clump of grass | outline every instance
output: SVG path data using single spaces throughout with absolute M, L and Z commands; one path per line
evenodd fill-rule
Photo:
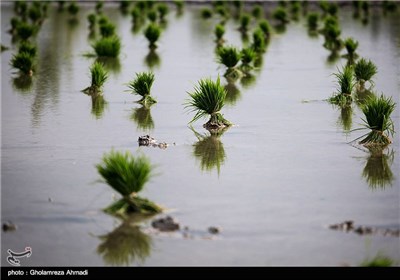
M 22 73 L 26 75 L 32 76 L 34 69 L 34 58 L 30 53 L 26 52 L 20 52 L 13 56 L 11 60 L 11 65 L 12 67 L 17 69 Z
M 259 19 L 263 17 L 263 10 L 261 6 L 260 5 L 256 5 L 252 8 L 251 12 L 252 16 L 257 19 Z
M 253 33 L 253 38 L 252 47 L 256 53 L 261 53 L 265 51 L 266 44 L 265 37 L 263 31 L 259 28 L 257 28 Z
M 264 19 L 260 21 L 258 25 L 259 29 L 261 29 L 262 30 L 264 34 L 266 39 L 269 39 L 271 35 L 271 27 L 268 20 L 266 19 Z
M 154 103 L 156 103 L 156 101 L 150 94 L 152 85 L 155 79 L 154 73 L 150 72 L 139 72 L 141 73 L 136 73 L 136 78 L 132 81 L 128 83 L 128 87 L 132 90 L 132 93 L 139 95 L 143 98 L 137 102 L 144 105 L 150 105 Z
M 240 25 L 239 30 L 244 33 L 248 31 L 250 22 L 251 20 L 251 18 L 249 14 L 245 13 L 246 14 L 242 14 L 239 20 L 240 21 Z
M 95 61 L 90 68 L 91 78 L 91 86 L 83 91 L 86 92 L 90 94 L 97 94 L 101 92 L 104 84 L 108 77 L 107 71 L 105 69 L 103 64 L 99 62 Z
M 319 14 L 315 12 L 312 12 L 308 14 L 307 18 L 307 22 L 308 30 L 311 31 L 315 31 L 319 28 L 318 27 Z
M 24 53 L 22 52 L 28 53 L 32 58 L 36 57 L 37 51 L 37 47 L 28 41 L 23 41 L 19 46 L 18 51 L 20 53 Z
M 113 214 L 144 213 L 158 213 L 162 212 L 161 207 L 146 199 L 139 197 L 138 193 L 143 190 L 146 183 L 151 179 L 153 167 L 150 163 L 149 159 L 143 155 L 134 157 L 131 153 L 127 152 L 124 153 L 112 150 L 110 153 L 104 155 L 101 163 L 96 165 L 96 167 L 100 175 L 109 186 L 122 195 L 122 199 L 115 202 L 104 210 L 107 212 Z
M 210 79 L 201 79 L 198 84 L 198 86 L 195 86 L 194 92 L 189 93 L 190 98 L 187 102 L 185 108 L 190 108 L 196 113 L 194 117 L 190 122 L 191 123 L 203 117 L 210 115 L 210 120 L 203 126 L 208 130 L 220 130 L 233 125 L 224 118 L 220 112 L 225 104 L 225 100 L 227 92 L 224 88 L 220 83 L 220 79 L 219 76 L 215 82 Z
M 96 23 L 97 18 L 96 14 L 92 13 L 87 16 L 87 20 L 89 24 L 89 29 L 93 29 Z
M 396 104 L 391 98 L 392 97 L 386 98 L 383 94 L 379 97 L 374 96 L 376 95 L 371 96 L 361 108 L 365 117 L 364 121 L 366 129 L 371 130 L 359 143 L 367 147 L 370 146 L 385 146 L 391 143 L 389 136 L 394 134 L 394 127 L 393 122 L 390 117 L 395 108 Z
M 115 35 L 115 28 L 116 28 L 114 24 L 110 22 L 107 22 L 100 24 L 100 28 L 99 26 L 101 36 L 104 37 L 110 37 Z
M 204 19 L 208 19 L 212 17 L 212 10 L 208 8 L 203 8 L 200 13 L 201 13 L 201 17 Z
M 76 1 L 75 3 L 74 1 L 70 3 L 67 8 L 68 13 L 72 16 L 75 17 L 79 11 L 79 7 L 76 3 Z
M 156 8 L 158 12 L 160 20 L 162 21 L 165 20 L 165 16 L 169 13 L 169 9 L 168 5 L 164 3 L 161 3 L 157 5 Z
M 149 22 L 155 23 L 157 20 L 157 11 L 153 9 L 147 12 L 147 18 L 151 21 Z
M 223 43 L 223 36 L 225 33 L 225 29 L 223 25 L 221 24 L 217 24 L 215 27 L 214 31 L 216 38 L 217 43 L 219 44 Z
M 365 84 L 367 81 L 373 84 L 372 77 L 378 72 L 377 69 L 376 65 L 370 60 L 367 61 L 366 59 L 362 58 L 355 64 L 354 69 L 354 74 L 357 81 L 361 89 L 363 89 Z
M 337 91 L 337 95 L 333 96 L 328 100 L 333 104 L 335 104 L 343 106 L 348 104 L 348 103 L 352 101 L 352 99 L 351 95 L 354 87 L 353 70 L 351 66 L 346 66 L 344 67 L 343 67 L 342 71 L 338 70 L 338 73 L 334 73 L 337 79 L 338 88 Z
M 241 73 L 237 73 L 235 66 L 238 64 L 241 58 L 241 53 L 236 47 L 232 46 L 225 46 L 227 47 L 222 47 L 217 50 L 218 62 L 224 65 L 228 68 L 226 73 L 225 76 L 235 76 L 240 74 Z
M 360 264 L 360 266 L 365 267 L 390 267 L 395 265 L 396 264 L 394 260 L 386 256 L 379 254 L 377 254 L 374 258 L 365 260 Z
M 249 48 L 243 48 L 241 52 L 241 56 L 242 66 L 246 67 L 244 68 L 248 68 L 252 67 L 250 65 L 255 59 L 257 55 L 253 48 L 247 47 Z
M 344 55 L 344 57 L 346 57 L 348 61 L 348 64 L 352 65 L 357 57 L 358 57 L 358 53 L 357 55 L 356 50 L 359 44 L 356 40 L 350 37 L 344 40 L 344 45 L 347 51 L 347 55 Z
M 31 25 L 25 22 L 21 22 L 17 25 L 16 30 L 16 32 L 18 37 L 23 40 L 27 40 L 35 34 L 38 29 L 37 30 L 37 26 Z
M 149 47 L 152 49 L 158 48 L 157 47 L 156 43 L 159 38 L 161 34 L 161 29 L 157 24 L 153 23 L 151 25 L 150 23 L 146 29 L 145 28 L 144 34 L 147 39 L 149 42 Z
M 273 11 L 272 17 L 277 21 L 279 25 L 284 25 L 288 23 L 289 22 L 287 13 L 285 9 L 286 8 L 278 7 Z
M 111 57 L 115 58 L 119 56 L 121 45 L 120 39 L 115 34 L 114 36 L 108 37 L 104 37 L 100 39 L 94 43 L 93 47 L 98 57 Z

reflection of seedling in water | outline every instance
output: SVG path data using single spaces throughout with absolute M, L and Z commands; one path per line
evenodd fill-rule
M 79 11 L 79 7 L 76 3 L 75 0 L 68 5 L 67 9 L 69 16 L 70 16 L 69 21 L 70 24 L 74 24 L 78 23 L 77 14 Z
M 150 72 L 142 72 L 140 73 L 136 73 L 136 78 L 132 81 L 128 83 L 128 87 L 132 90 L 132 93 L 139 95 L 143 97 L 137 102 L 144 105 L 150 105 L 154 103 L 156 103 L 156 101 L 150 94 L 151 88 L 154 81 L 155 80 L 154 73 Z
M 257 19 L 259 19 L 263 17 L 263 10 L 261 6 L 260 5 L 256 5 L 252 8 L 251 12 L 252 16 Z
M 390 117 L 391 113 L 395 110 L 396 103 L 392 101 L 391 97 L 387 98 L 382 94 L 379 98 L 374 95 L 366 101 L 366 103 L 362 106 L 362 110 L 365 116 L 363 120 L 365 123 L 365 128 L 371 130 L 368 134 L 362 136 L 359 138 L 366 137 L 359 143 L 367 147 L 372 146 L 380 146 L 384 147 L 392 142 L 390 141 L 389 134 L 394 135 L 394 127 L 393 122 Z
M 144 130 L 152 130 L 154 127 L 154 122 L 152 117 L 151 114 L 150 108 L 147 106 L 143 106 L 139 108 L 135 108 L 132 112 L 131 117 L 132 120 L 136 122 L 138 128 Z
M 158 213 L 162 212 L 161 207 L 146 199 L 139 197 L 138 193 L 143 190 L 145 184 L 149 181 L 152 176 L 153 167 L 147 157 L 143 155 L 134 157 L 131 153 L 127 152 L 124 153 L 113 151 L 103 156 L 102 163 L 96 165 L 97 170 L 108 185 L 122 195 L 122 199 L 115 202 L 105 209 L 103 210 L 108 213 L 125 216 L 126 214 L 135 213 L 141 213 L 145 214 Z
M 297 1 L 293 1 L 292 3 L 291 1 L 290 11 L 292 19 L 296 21 L 299 19 L 299 14 L 301 7 L 300 3 Z
M 240 77 L 241 73 L 236 67 L 236 66 L 239 62 L 241 58 L 241 52 L 236 48 L 232 46 L 225 46 L 227 47 L 222 47 L 217 50 L 218 62 L 226 66 L 227 68 L 227 72 L 226 70 L 225 76 L 234 78 L 236 77 Z
M 107 101 L 105 100 L 103 95 L 98 93 L 93 93 L 92 95 L 91 93 L 92 107 L 91 112 L 93 116 L 95 116 L 96 119 L 100 119 L 102 116 L 104 112 L 104 110 L 107 106 Z
M 198 140 L 194 145 L 194 149 L 193 154 L 196 158 L 200 160 L 201 169 L 207 171 L 212 171 L 215 167 L 220 175 L 220 169 L 225 160 L 226 156 L 223 144 L 220 140 L 220 137 L 223 133 L 223 131 L 219 133 L 212 133 L 209 135 L 203 135 L 197 132 L 192 128 L 191 128 Z
M 369 147 L 370 153 L 365 166 L 361 175 L 365 178 L 371 189 L 375 189 L 379 188 L 384 189 L 386 186 L 391 185 L 394 177 L 392 172 L 390 166 L 393 162 L 394 158 L 394 154 L 392 150 L 389 154 L 383 153 L 383 149 L 380 147 Z
M 94 43 L 93 47 L 98 57 L 111 57 L 115 58 L 119 56 L 121 45 L 120 38 L 115 35 L 110 37 L 105 37 L 100 39 Z
M 108 77 L 107 71 L 104 68 L 103 64 L 97 61 L 91 66 L 90 70 L 91 74 L 91 86 L 83 90 L 85 93 L 90 94 L 96 94 L 101 93 L 102 89 L 103 86 Z
M 174 0 L 173 3 L 175 4 L 177 11 L 177 15 L 181 15 L 183 13 L 184 1 L 182 0 Z
M 358 84 L 360 90 L 363 90 L 365 86 L 365 83 L 368 82 L 372 85 L 373 85 L 372 77 L 378 72 L 377 69 L 376 65 L 370 60 L 367 61 L 366 59 L 362 58 L 355 64 L 354 70 L 354 74 Z
M 140 227 L 130 220 L 124 220 L 122 224 L 109 233 L 98 238 L 103 242 L 97 247 L 97 253 L 103 257 L 104 262 L 108 265 L 131 265 L 136 260 L 143 262 L 150 255 L 151 249 L 152 241 L 150 236 L 141 231 Z
M 199 81 L 199 85 L 195 87 L 194 92 L 189 94 L 191 99 L 187 101 L 185 108 L 191 108 L 193 112 L 196 112 L 195 117 L 189 122 L 191 123 L 199 119 L 208 115 L 211 116 L 208 122 L 203 126 L 208 130 L 215 130 L 217 131 L 228 127 L 233 125 L 223 117 L 220 111 L 225 104 L 225 100 L 227 92 L 220 83 L 220 79 L 219 76 L 216 82 L 215 82 L 210 79 L 203 79 Z
M 235 84 L 235 81 L 231 79 L 227 78 L 227 83 L 224 87 L 227 93 L 226 96 L 225 101 L 227 104 L 234 105 L 240 97 L 241 94 L 240 91 Z
M 147 17 L 151 23 L 155 23 L 157 20 L 157 13 L 156 11 L 152 9 L 153 10 L 151 10 L 147 12 Z
M 348 66 L 344 66 L 341 72 L 339 69 L 339 73 L 334 73 L 337 79 L 337 82 L 339 86 L 337 90 L 337 94 L 330 98 L 329 101 L 330 103 L 335 104 L 342 106 L 344 106 L 352 101 L 352 99 L 351 95 L 353 90 L 354 84 L 353 75 L 353 71 L 352 67 Z
M 145 57 L 145 62 L 147 66 L 151 69 L 154 67 L 158 67 L 161 63 L 161 61 L 160 57 L 156 51 L 152 49 L 150 49 L 148 54 Z
M 92 13 L 87 16 L 87 20 L 89 24 L 89 28 L 90 30 L 94 30 L 94 28 L 96 24 L 97 18 L 96 14 Z
M 101 26 L 99 27 L 101 36 L 104 37 L 110 37 L 114 35 L 115 35 L 115 25 L 109 21 L 99 25 Z
M 164 3 L 159 3 L 156 7 L 157 10 L 159 14 L 160 21 L 164 21 L 165 20 L 165 16 L 169 13 L 169 9 L 168 5 L 167 5 Z
M 17 25 L 16 30 L 16 32 L 18 37 L 23 40 L 27 40 L 31 37 L 38 31 L 38 27 L 34 25 L 31 25 L 25 22 L 21 22 Z
M 17 89 L 22 92 L 28 92 L 31 90 L 32 86 L 32 76 L 21 73 L 18 77 L 13 78 L 13 86 Z
M 147 28 L 145 29 L 144 34 L 147 39 L 149 42 L 149 47 L 150 49 L 154 49 L 158 47 L 157 46 L 156 43 L 159 38 L 161 34 L 161 29 L 157 24 L 151 23 L 153 24 L 149 24 Z
M 343 129 L 346 133 L 350 132 L 352 125 L 353 109 L 351 105 L 349 104 L 347 104 L 343 106 L 339 106 L 340 110 L 340 115 L 338 121 L 338 122 L 343 128 Z

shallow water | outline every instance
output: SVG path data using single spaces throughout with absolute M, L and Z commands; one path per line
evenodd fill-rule
M 92 113 L 92 99 L 80 91 L 89 85 L 89 67 L 94 59 L 82 56 L 91 50 L 86 19 L 93 6 L 81 7 L 78 26 L 68 26 L 66 14 L 59 14 L 53 6 L 36 40 L 39 50 L 38 67 L 30 89 L 22 90 L 13 85 L 14 71 L 8 64 L 16 48 L 7 32 L 13 13 L 11 4 L 1 2 L 2 44 L 13 47 L 2 54 L 2 157 L 1 168 L 2 222 L 10 220 L 19 226 L 15 232 L 2 232 L 2 265 L 7 266 L 7 249 L 22 251 L 27 245 L 33 249 L 32 257 L 20 261 L 24 265 L 35 266 L 172 265 L 357 265 L 363 260 L 380 252 L 400 261 L 399 238 L 378 235 L 364 236 L 327 229 L 329 225 L 351 219 L 358 225 L 400 228 L 399 185 L 399 137 L 395 135 L 385 158 L 373 170 L 380 168 L 391 172 L 379 187 L 370 183 L 374 173 L 370 167 L 374 162 L 367 152 L 347 144 L 363 132 L 343 132 L 340 110 L 323 101 L 335 91 L 333 72 L 347 62 L 343 58 L 331 64 L 326 60 L 330 53 L 322 47 L 323 37 L 309 38 L 303 21 L 290 23 L 284 33 L 274 35 L 263 58 L 262 68 L 255 71 L 255 82 L 248 86 L 235 82 L 240 92 L 234 101 L 223 109 L 224 117 L 236 124 L 218 138 L 208 138 L 200 120 L 193 127 L 204 136 L 200 141 L 186 123 L 194 116 L 185 111 L 183 104 L 199 78 L 223 76 L 225 69 L 216 62 L 213 29 L 217 20 L 200 20 L 198 6 L 187 6 L 182 16 L 177 18 L 171 10 L 166 29 L 162 35 L 157 50 L 159 64 L 152 67 L 156 77 L 152 92 L 158 103 L 142 115 L 150 113 L 154 127 L 135 121 L 136 97 L 126 92 L 127 84 L 137 72 L 150 69 L 145 60 L 148 53 L 147 41 L 141 33 L 132 34 L 130 17 L 121 15 L 117 7 L 106 7 L 105 12 L 117 25 L 117 31 L 123 42 L 122 55 L 104 88 L 105 108 Z M 97 252 L 104 239 L 99 238 L 120 227 L 120 221 L 103 213 L 101 209 L 109 205 L 116 194 L 108 186 L 95 182 L 100 178 L 94 167 L 111 148 L 146 154 L 157 167 L 158 174 L 147 186 L 142 195 L 170 209 L 170 213 L 193 232 L 193 238 L 183 238 L 180 233 L 159 235 L 150 232 L 148 221 L 144 223 L 138 233 L 136 228 L 124 228 L 127 245 L 143 248 L 142 257 L 114 263 Z M 352 36 L 361 43 L 357 53 L 372 60 L 378 67 L 379 72 L 375 78 L 375 88 L 398 102 L 400 89 L 400 17 L 396 15 L 381 16 L 375 9 L 367 26 L 353 19 L 351 10 L 340 10 L 342 37 Z M 161 141 L 175 144 L 165 149 L 138 147 L 137 137 L 148 133 Z M 228 44 L 242 45 L 236 22 L 228 21 L 226 37 Z M 362 123 L 360 109 L 354 104 L 350 129 L 360 128 Z M 210 225 L 222 227 L 222 233 L 212 240 L 206 230 Z M 398 106 L 392 117 L 398 131 L 400 116 Z M 207 158 L 216 158 L 218 162 L 207 162 Z

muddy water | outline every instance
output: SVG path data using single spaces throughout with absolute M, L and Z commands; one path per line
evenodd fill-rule
M 346 130 L 361 128 L 361 112 L 355 104 L 351 112 L 343 112 L 323 101 L 335 91 L 333 72 L 347 62 L 342 58 L 331 64 L 327 59 L 330 53 L 322 47 L 323 38 L 309 38 L 303 21 L 289 24 L 285 33 L 274 35 L 264 57 L 262 67 L 254 72 L 255 81 L 251 84 L 236 82 L 232 101 L 223 110 L 224 116 L 236 125 L 219 137 L 210 137 L 202 127 L 202 120 L 194 124 L 195 133 L 186 125 L 192 116 L 182 108 L 188 93 L 200 78 L 222 76 L 225 69 L 215 61 L 213 31 L 216 20 L 204 21 L 198 17 L 199 7 L 187 7 L 180 18 L 173 11 L 168 17 L 168 25 L 160 40 L 156 54 L 149 54 L 146 38 L 140 33 L 132 34 L 130 18 L 122 16 L 117 7 L 108 7 L 104 11 L 116 24 L 123 45 L 121 57 L 116 61 L 104 88 L 105 107 L 92 107 L 92 98 L 79 92 L 90 84 L 88 69 L 93 60 L 82 55 L 91 50 L 86 17 L 93 7 L 82 7 L 78 25 L 70 26 L 66 15 L 52 9 L 36 40 L 39 48 L 37 71 L 30 88 L 22 88 L 8 63 L 16 48 L 6 32 L 12 12 L 11 5 L 1 3 L 2 43 L 13 48 L 1 54 L 2 96 L 2 153 L 1 172 L 2 222 L 10 220 L 19 226 L 15 232 L 2 232 L 2 265 L 6 265 L 7 249 L 22 251 L 27 245 L 33 249 L 32 257 L 22 260 L 23 265 L 75 266 L 132 265 L 355 265 L 379 252 L 398 260 L 400 256 L 399 238 L 378 235 L 366 236 L 329 230 L 328 225 L 350 219 L 359 225 L 400 228 L 398 134 L 382 160 L 372 160 L 369 153 L 347 144 L 363 132 L 344 132 L 343 119 L 347 120 Z M 147 186 L 143 195 L 170 209 L 170 213 L 192 232 L 192 238 L 183 238 L 181 234 L 159 235 L 149 232 L 149 222 L 143 223 L 140 229 L 124 224 L 100 211 L 117 196 L 108 186 L 96 182 L 99 177 L 94 167 L 111 148 L 146 154 L 157 167 L 157 175 Z M 399 100 L 400 17 L 372 15 L 367 26 L 353 19 L 351 12 L 342 10 L 340 16 L 343 37 L 352 36 L 360 42 L 358 53 L 374 61 L 380 70 L 374 81 L 376 90 Z M 137 72 L 149 69 L 149 60 L 156 77 L 152 93 L 158 101 L 148 112 L 134 102 L 138 98 L 126 92 L 126 84 Z M 175 144 L 166 149 L 138 147 L 137 137 L 148 133 L 161 141 Z M 225 38 L 229 44 L 242 45 L 237 23 L 229 21 Z M 210 226 L 222 227 L 221 235 L 210 240 L 206 230 Z M 399 127 L 399 108 L 392 115 L 397 131 Z

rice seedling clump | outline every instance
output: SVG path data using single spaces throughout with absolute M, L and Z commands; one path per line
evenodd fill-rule
M 150 94 L 151 88 L 155 78 L 154 74 L 151 72 L 143 72 L 139 73 L 136 73 L 136 78 L 132 81 L 128 83 L 128 87 L 132 90 L 132 93 L 139 95 L 143 97 L 137 102 L 144 105 L 150 105 L 154 103 L 156 103 L 156 101 Z

